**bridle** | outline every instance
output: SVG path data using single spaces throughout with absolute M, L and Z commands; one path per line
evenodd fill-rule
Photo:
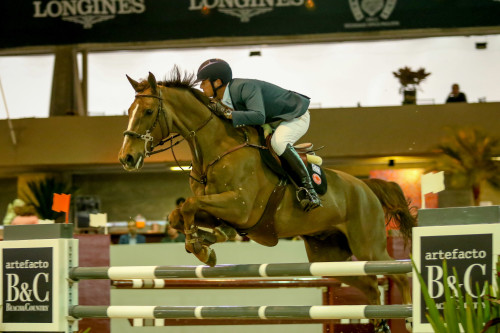
M 152 133 L 159 123 L 163 137 L 171 133 L 171 130 L 167 116 L 163 107 L 163 100 L 160 89 L 159 95 L 141 94 L 136 94 L 135 98 L 154 98 L 159 100 L 159 104 L 155 121 L 149 129 L 143 134 L 128 130 L 123 132 L 124 136 L 129 136 L 143 140 L 145 146 L 144 151 L 146 152 L 143 154 L 147 157 L 171 149 L 175 160 L 178 166 L 180 166 L 174 153 L 173 147 L 181 143 L 186 138 L 183 138 L 175 142 L 173 140 L 181 135 L 179 134 L 173 134 L 165 139 L 161 139 L 155 146 Z M 196 137 L 196 133 L 208 124 L 213 117 L 213 113 L 210 113 L 210 115 L 196 130 L 190 131 L 188 136 L 194 138 Z M 166 148 L 161 149 L 154 151 L 154 148 L 163 145 L 168 142 L 171 144 Z M 151 150 L 148 149 L 148 145 L 151 141 Z
M 182 139 L 174 143 L 173 144 L 173 139 L 181 135 L 180 134 L 170 135 L 168 138 L 160 140 L 155 146 L 154 142 L 154 138 L 151 134 L 159 123 L 162 133 L 162 137 L 167 135 L 171 132 L 170 130 L 169 123 L 167 117 L 163 108 L 163 100 L 161 96 L 161 91 L 159 91 L 159 95 L 141 94 L 136 94 L 135 97 L 140 98 L 146 97 L 147 98 L 155 98 L 159 100 L 159 104 L 156 118 L 154 122 L 150 128 L 146 130 L 145 134 L 140 134 L 136 132 L 128 130 L 123 132 L 124 136 L 129 136 L 143 140 L 145 148 L 144 147 L 146 157 L 165 151 L 172 148 L 184 140 Z M 169 141 L 172 142 L 170 146 L 166 148 L 155 151 L 154 152 L 154 148 L 162 145 Z M 149 150 L 148 144 L 150 143 L 151 150 Z
M 159 95 L 139 94 L 134 95 L 137 98 L 155 98 L 159 100 L 158 112 L 155 120 L 151 127 L 143 134 L 128 130 L 123 132 L 124 136 L 129 136 L 143 140 L 145 147 L 145 156 L 147 157 L 171 149 L 172 153 L 177 164 L 180 167 L 174 152 L 173 148 L 187 138 L 183 138 L 173 143 L 173 139 L 177 138 L 181 134 L 171 134 L 168 138 L 160 140 L 158 144 L 154 145 L 152 133 L 158 124 L 160 124 L 162 135 L 162 137 L 171 132 L 167 116 L 163 107 L 163 100 L 161 96 L 161 91 L 159 91 Z M 245 142 L 230 149 L 209 162 L 206 169 L 200 173 L 198 172 L 200 179 L 195 178 L 190 173 L 189 177 L 200 184 L 207 184 L 207 169 L 215 164 L 223 157 L 235 151 L 245 147 L 250 147 L 260 149 L 267 149 L 267 147 L 253 144 L 250 143 L 246 132 L 244 129 Z M 197 132 L 207 125 L 214 116 L 213 112 L 210 112 L 210 116 L 195 130 L 189 132 L 188 137 L 193 138 L 194 147 L 195 151 L 195 155 L 199 155 L 197 150 L 196 137 L 196 132 Z M 170 146 L 166 148 L 153 151 L 154 148 L 162 145 L 170 141 Z M 147 149 L 150 142 L 151 150 Z

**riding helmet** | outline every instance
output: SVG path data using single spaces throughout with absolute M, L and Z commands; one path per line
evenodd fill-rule
M 214 58 L 207 60 L 201 64 L 198 70 L 197 75 L 197 80 L 202 81 L 208 79 L 212 82 L 218 79 L 221 79 L 223 85 L 227 84 L 232 78 L 232 72 L 231 68 L 227 62 L 221 59 Z

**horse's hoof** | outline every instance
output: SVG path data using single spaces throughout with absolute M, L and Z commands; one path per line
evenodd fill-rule
M 408 332 L 412 332 L 413 328 L 413 325 L 412 318 L 406 318 L 405 320 L 405 324 L 406 328 L 408 331 Z
M 206 265 L 207 265 L 211 267 L 215 266 L 217 261 L 216 254 L 214 250 L 210 248 L 207 248 L 208 254 L 208 258 L 206 262 L 205 261 Z

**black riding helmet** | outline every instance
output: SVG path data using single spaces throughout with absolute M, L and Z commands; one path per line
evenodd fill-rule
M 197 75 L 197 81 L 209 80 L 212 86 L 215 98 L 217 90 L 229 82 L 232 78 L 232 72 L 231 68 L 227 62 L 221 59 L 214 58 L 207 60 L 201 64 L 198 70 Z M 222 80 L 222 85 L 216 89 L 212 83 L 217 80 L 218 79 Z

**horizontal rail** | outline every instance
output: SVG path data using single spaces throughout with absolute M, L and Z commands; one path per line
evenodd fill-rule
M 279 288 L 303 288 L 340 287 L 342 283 L 338 280 L 333 278 L 325 278 L 308 277 L 304 278 L 280 279 L 187 279 L 139 279 L 117 280 L 112 280 L 112 286 L 118 289 L 256 289 Z
M 148 327 L 171 326 L 202 326 L 215 325 L 219 326 L 238 325 L 272 325 L 295 324 L 326 324 L 333 325 L 336 330 L 332 332 L 353 332 L 360 333 L 365 332 L 373 333 L 374 329 L 372 323 L 350 323 L 348 324 L 340 323 L 340 319 L 269 319 L 265 320 L 253 319 L 239 319 L 235 318 L 227 319 L 148 319 L 136 318 L 134 319 L 128 319 L 130 326 L 135 327 Z M 368 320 L 368 319 L 362 319 L 358 321 Z
M 294 263 L 254 264 L 230 265 L 219 265 L 212 267 L 202 265 L 198 266 L 126 266 L 104 267 L 76 267 L 71 269 L 70 276 L 71 280 L 92 279 L 110 279 L 114 280 L 127 279 L 150 279 L 173 278 L 210 278 L 233 277 L 272 277 L 295 276 L 328 276 L 335 277 L 346 276 L 402 274 L 412 272 L 412 266 L 409 260 L 396 260 L 394 261 L 362 261 L 340 262 Z
M 385 319 L 408 318 L 412 316 L 412 305 L 340 305 L 318 306 L 82 306 L 78 305 L 70 308 L 69 315 L 74 318 L 113 318 L 176 319 L 231 319 L 235 318 L 244 319 L 258 319 L 262 320 L 275 319 Z

